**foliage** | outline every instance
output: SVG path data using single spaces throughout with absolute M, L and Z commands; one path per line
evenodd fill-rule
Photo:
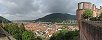
M 22 36 L 22 32 L 23 30 L 18 27 L 17 24 L 2 24 L 5 26 L 3 26 L 6 31 L 12 35 L 14 35 L 12 36 L 18 40 L 23 39 L 21 38 Z
M 92 21 L 101 21 L 102 19 L 102 11 L 99 17 L 93 17 L 89 19 Z
M 36 40 L 44 40 L 44 38 L 40 36 L 36 36 L 38 37 L 34 39 Z
M 20 26 L 20 29 L 25 30 L 25 29 L 23 22 Z
M 84 19 L 90 19 L 88 18 L 92 17 L 93 11 L 89 9 L 87 9 L 83 12 L 85 13 L 82 15 Z
M 51 40 L 76 40 L 78 35 L 79 34 L 77 30 L 75 31 L 62 30 L 58 32 L 53 35 L 50 39 Z
M 29 31 L 25 30 L 24 26 L 23 25 L 19 25 L 23 27 L 19 27 L 17 24 L 11 23 L 9 24 L 3 24 L 3 28 L 9 33 L 17 40 L 34 40 L 35 37 L 33 33 Z
M 43 40 L 43 38 L 39 36 L 35 36 L 37 35 L 35 34 L 30 31 L 25 30 L 24 26 L 23 28 L 24 25 L 22 23 L 22 26 L 21 24 L 19 28 L 18 24 L 11 23 L 9 24 L 3 24 L 3 28 L 9 33 L 17 40 Z M 55 33 L 50 39 L 51 40 L 75 40 L 78 35 L 78 31 L 67 31 L 67 30 L 63 28 L 63 30 L 61 30 Z
M 32 35 L 33 33 L 29 31 L 24 31 L 22 34 L 22 40 L 34 40 L 34 35 Z
M 92 21 L 99 21 L 101 20 L 97 17 L 93 17 L 89 19 Z

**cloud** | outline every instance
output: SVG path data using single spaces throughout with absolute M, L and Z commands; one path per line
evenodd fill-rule
M 11 18 L 12 18 L 16 20 L 16 19 L 28 19 L 29 18 L 29 19 L 33 19 L 32 16 L 35 16 L 34 14 L 35 14 L 37 13 L 40 14 L 40 12 L 39 12 L 39 5 L 38 5 L 35 3 L 36 0 L 20 0 L 18 1 L 18 0 L 0 0 L 1 1 L 0 4 L 6 8 L 7 11 L 4 12 L 2 15 L 6 15 L 6 14 L 13 15 L 13 16 L 8 16 L 8 15 L 6 16 L 4 16 L 12 20 Z M 12 17 L 15 17 L 15 18 Z M 38 16 L 36 15 L 36 16 Z M 1 7 L 2 8 L 2 7 Z M 8 16 L 8 17 L 7 16 Z M 25 18 L 24 18 L 25 17 Z M 31 17 L 31 18 L 30 17 Z
M 43 3 L 47 9 L 45 10 L 52 13 L 57 13 L 55 12 L 60 13 L 68 13 L 68 11 L 70 7 L 69 5 L 71 5 L 71 0 L 43 0 Z
M 0 15 L 10 20 L 25 20 L 36 19 L 44 16 L 52 13 L 65 13 L 74 14 L 75 15 L 77 7 L 77 3 L 79 2 L 83 2 L 84 1 L 93 3 L 97 5 L 101 5 L 102 5 L 102 4 L 100 4 L 101 2 L 101 0 L 93 0 L 95 1 L 91 0 L 0 0 Z

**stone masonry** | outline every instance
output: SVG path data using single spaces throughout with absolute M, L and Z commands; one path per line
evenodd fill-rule
M 78 4 L 78 8 L 76 12 L 78 25 L 79 26 L 80 34 L 80 40 L 102 40 L 102 22 L 98 21 L 94 21 L 82 20 L 82 16 L 86 8 L 87 9 L 91 9 L 93 11 L 93 15 L 91 16 L 96 17 L 98 17 L 102 11 L 102 6 L 100 6 L 99 10 L 98 7 L 97 9 L 95 5 L 89 2 L 81 2 L 79 3 Z

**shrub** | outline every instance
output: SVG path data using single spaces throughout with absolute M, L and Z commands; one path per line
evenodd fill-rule
M 60 31 L 59 31 L 53 35 L 50 39 L 51 40 L 77 40 L 77 37 L 79 34 L 77 30 L 75 31 L 62 30 Z
M 85 13 L 82 15 L 84 19 L 90 19 L 88 18 L 92 17 L 93 11 L 89 9 L 87 9 L 83 12 Z

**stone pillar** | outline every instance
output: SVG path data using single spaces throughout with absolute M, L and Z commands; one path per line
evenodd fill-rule
M 80 2 L 79 4 L 78 2 L 78 10 L 79 8 Z

